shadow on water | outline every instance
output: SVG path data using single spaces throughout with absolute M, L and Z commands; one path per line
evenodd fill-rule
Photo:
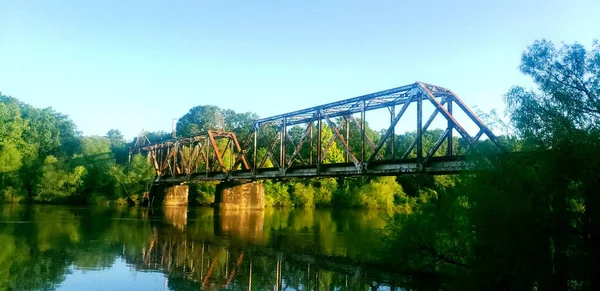
M 315 290 L 319 289 L 364 290 L 389 290 L 401 286 L 406 278 L 390 271 L 382 260 L 381 229 L 386 226 L 389 217 L 384 213 L 373 211 L 300 210 L 289 209 L 257 211 L 221 211 L 210 208 L 171 207 L 162 209 L 134 208 L 37 206 L 3 205 L 0 214 L 0 290 L 30 290 L 72 288 L 84 289 L 83 283 L 96 275 L 108 290 L 134 280 L 134 288 L 144 289 L 147 285 L 122 275 L 134 272 L 156 274 L 152 289 L 156 289 L 158 283 L 171 290 L 225 289 L 240 290 Z M 124 262 L 130 271 L 118 271 L 118 262 Z

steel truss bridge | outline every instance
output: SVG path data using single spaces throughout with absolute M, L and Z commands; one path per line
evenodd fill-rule
M 472 169 L 473 164 L 465 159 L 465 155 L 484 134 L 502 152 L 502 147 L 497 138 L 471 110 L 449 89 L 420 82 L 412 84 L 327 104 L 256 120 L 249 132 L 236 133 L 219 130 L 209 130 L 204 134 L 151 143 L 146 139 L 139 137 L 131 153 L 144 153 L 153 165 L 157 175 L 156 183 L 179 183 L 194 180 L 208 180 L 219 181 L 314 177 L 380 176 L 422 173 L 431 174 L 449 174 Z M 396 143 L 396 129 L 412 104 L 416 104 L 416 119 L 404 120 L 402 124 L 414 125 L 416 135 L 408 147 L 399 149 Z M 375 139 L 368 136 L 366 123 L 367 117 L 372 111 L 376 117 L 389 116 L 389 127 Z M 423 143 L 424 135 L 439 115 L 445 128 L 438 140 L 426 149 Z M 478 130 L 473 136 L 457 119 L 457 111 Z M 341 148 L 343 155 L 342 162 L 338 158 L 334 164 L 328 156 L 333 148 Z M 424 105 L 434 108 L 427 120 L 423 119 Z M 461 143 L 461 153 L 457 152 L 457 143 Z M 458 134 L 458 138 L 453 138 L 454 131 Z M 444 153 L 439 149 L 445 144 Z

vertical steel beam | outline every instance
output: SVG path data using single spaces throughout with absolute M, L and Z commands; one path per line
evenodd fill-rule
M 422 136 L 423 132 L 422 127 L 422 94 L 418 93 L 417 100 L 417 143 L 416 147 L 417 151 L 417 163 L 421 163 L 423 155 L 422 148 Z
M 173 162 L 172 160 L 173 166 L 172 165 L 173 169 L 172 174 L 174 177 L 174 175 L 179 174 L 177 170 L 178 170 L 178 166 L 177 163 L 178 159 L 177 158 L 179 151 L 179 147 L 177 142 L 175 142 L 173 146 Z
M 453 154 L 453 144 L 452 129 L 453 125 L 450 119 L 448 119 L 448 129 L 449 131 L 447 135 L 447 150 L 446 155 L 448 156 L 452 156 Z M 447 106 L 447 110 L 451 115 L 453 114 L 452 103 L 452 99 L 449 99 L 448 102 Z
M 229 171 L 233 171 L 233 166 L 234 154 L 234 150 L 233 146 L 234 142 L 231 142 L 230 145 L 230 150 L 229 167 Z M 234 138 L 229 137 L 232 139 Z
M 314 148 L 313 141 L 313 132 L 314 124 L 312 123 L 308 126 L 311 126 L 310 135 L 310 141 L 309 158 L 309 165 L 313 165 L 313 146 Z
M 375 152 L 375 149 L 376 147 L 372 140 L 370 139 L 368 135 L 365 135 L 365 138 L 367 142 L 371 149 Z M 355 117 L 351 115 L 347 116 L 355 123 L 360 133 L 361 123 L 358 122 Z M 384 159 L 383 155 L 379 152 L 376 154 L 379 156 L 380 160 L 384 160 Z
M 204 140 L 204 145 L 206 149 L 206 154 L 205 152 L 206 158 L 206 163 L 205 176 L 208 178 L 209 173 L 210 169 L 210 155 L 209 157 L 210 151 L 210 147 L 208 143 L 208 137 L 205 137 Z
M 280 148 L 280 164 L 279 162 L 280 167 L 284 167 L 285 166 L 286 154 L 286 145 L 285 143 L 287 139 L 287 118 L 283 118 L 282 130 Z
M 365 163 L 365 156 L 366 152 L 365 145 L 366 127 L 365 116 L 366 102 L 367 101 L 363 100 L 361 106 L 361 163 Z
M 257 166 L 257 157 L 258 139 L 258 126 L 260 125 L 255 125 L 254 130 L 254 149 L 253 156 L 253 173 L 256 174 Z
M 348 118 L 344 117 L 343 118 L 346 122 L 346 140 L 348 144 L 349 149 L 350 147 L 350 121 Z M 349 157 L 350 153 L 348 152 L 347 151 L 345 162 L 349 162 Z
M 317 173 L 321 172 L 320 171 L 321 156 L 322 144 L 321 137 L 322 139 L 322 117 L 320 111 L 317 112 L 318 123 L 317 134 Z
M 378 145 L 373 150 L 373 152 L 368 159 L 367 162 L 370 163 L 380 151 L 396 125 L 399 121 L 400 119 L 406 111 L 411 102 L 411 101 L 414 97 L 415 96 L 411 96 L 408 101 L 402 107 L 398 114 L 399 115 L 394 116 L 390 126 L 382 137 Z
M 394 150 L 395 144 L 395 138 L 396 140 L 395 131 L 395 126 L 394 122 L 395 116 L 395 107 L 393 104 L 390 109 L 390 126 L 393 128 L 391 128 L 390 147 L 390 156 L 391 160 L 394 160 L 395 158 L 395 148 Z

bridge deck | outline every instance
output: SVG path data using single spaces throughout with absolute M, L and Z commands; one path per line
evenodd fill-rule
M 364 168 L 358 168 L 352 163 L 323 164 L 318 168 L 315 166 L 307 166 L 297 167 L 281 170 L 278 168 L 260 168 L 256 172 L 241 170 L 226 173 L 222 172 L 196 173 L 189 175 L 182 174 L 178 175 L 159 177 L 156 182 L 161 183 L 180 183 L 188 181 L 213 181 L 236 180 L 253 180 L 276 179 L 299 178 L 336 177 L 367 176 L 393 176 L 409 174 L 455 174 L 464 171 L 472 170 L 474 167 L 473 163 L 468 161 L 461 157 L 433 157 L 425 166 L 421 166 L 415 159 L 410 159 L 399 161 L 391 161 L 373 162 Z

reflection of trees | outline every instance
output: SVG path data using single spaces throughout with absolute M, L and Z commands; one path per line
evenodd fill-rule
M 47 289 L 64 279 L 64 275 L 71 261 L 64 249 L 54 248 L 62 244 L 78 240 L 77 234 L 72 231 L 78 227 L 70 220 L 69 212 L 55 212 L 50 214 L 47 219 L 42 219 L 40 213 L 47 212 L 41 207 L 30 209 L 20 206 L 8 205 L 2 208 L 1 220 L 14 222 L 12 223 L 4 223 L 0 229 L 0 245 L 2 249 L 0 253 L 0 290 L 32 290 Z M 48 226 L 48 230 L 40 230 L 39 225 Z M 35 223 L 24 223 L 31 220 Z M 64 228 L 59 227 L 62 223 Z M 65 259 L 56 259 L 61 257 Z
M 173 290 L 204 289 L 245 289 L 260 290 L 278 288 L 298 289 L 307 287 L 325 289 L 351 287 L 355 289 L 369 281 L 385 282 L 390 279 L 383 277 L 385 266 L 366 265 L 359 253 L 367 253 L 374 238 L 367 229 L 382 224 L 384 219 L 376 215 L 342 213 L 314 210 L 291 211 L 237 212 L 228 213 L 199 208 L 179 214 L 167 209 L 93 207 L 89 208 L 71 208 L 56 206 L 17 206 L 7 205 L 0 208 L 0 218 L 4 221 L 28 222 L 7 224 L 0 227 L 0 290 L 27 290 L 50 289 L 64 279 L 70 267 L 77 269 L 96 269 L 109 268 L 120 256 L 137 269 L 168 274 L 168 286 Z

